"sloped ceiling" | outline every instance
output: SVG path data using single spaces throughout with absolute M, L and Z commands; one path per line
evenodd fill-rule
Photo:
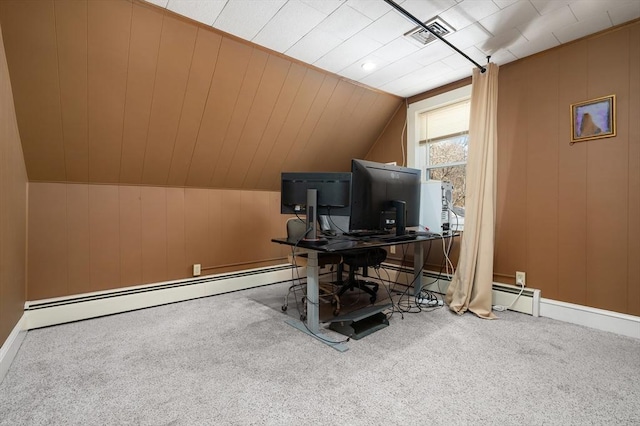
M 81 182 L 278 190 L 281 171 L 312 170 L 347 171 L 352 157 L 364 157 L 403 100 L 398 97 L 361 86 L 337 76 L 301 63 L 144 2 L 133 0 L 63 0 L 0 1 L 0 16 L 26 165 L 30 181 Z

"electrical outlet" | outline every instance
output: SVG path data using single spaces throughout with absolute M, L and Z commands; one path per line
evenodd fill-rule
M 390 246 L 390 252 L 391 254 L 395 254 L 396 252 L 396 246 Z
M 201 264 L 194 264 L 193 267 L 193 276 L 200 276 L 201 272 Z
M 525 272 L 517 271 L 516 272 L 516 285 L 521 286 L 526 286 L 526 276 Z

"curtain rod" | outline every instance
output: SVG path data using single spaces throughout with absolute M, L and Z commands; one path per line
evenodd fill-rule
M 436 37 L 471 62 L 480 69 L 483 74 L 486 70 L 486 68 L 482 66 L 475 61 L 463 52 L 457 48 L 438 34 L 430 29 L 426 25 L 396 3 L 392 0 L 383 0 L 391 6 L 408 19 L 424 29 Z

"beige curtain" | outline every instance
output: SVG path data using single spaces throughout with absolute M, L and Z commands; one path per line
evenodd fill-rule
M 451 310 L 460 314 L 468 310 L 483 318 L 496 318 L 492 311 L 492 295 L 494 243 L 496 176 L 498 75 L 499 67 L 494 64 L 488 64 L 484 73 L 477 69 L 473 71 L 469 134 L 469 149 L 466 173 L 465 214 L 464 232 L 462 236 L 461 249 L 458 265 L 447 291 L 445 299 Z

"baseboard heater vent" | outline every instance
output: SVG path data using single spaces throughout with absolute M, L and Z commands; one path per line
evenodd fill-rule
M 520 295 L 521 288 L 516 286 L 494 282 L 492 288 L 493 305 L 498 305 L 507 307 L 511 306 L 510 310 L 528 314 L 536 317 L 540 316 L 540 304 L 541 294 L 540 290 L 525 287 Z M 445 294 L 451 279 L 449 276 L 433 271 L 424 271 L 422 275 L 423 288 L 436 293 Z M 382 268 L 389 276 L 391 280 L 403 284 L 413 286 L 413 270 L 407 267 L 400 267 L 396 265 L 384 263 Z
M 298 272 L 289 264 L 275 266 L 166 282 L 84 294 L 36 301 L 25 302 L 26 328 L 31 329 L 119 313 L 177 302 L 189 300 L 256 287 L 291 281 L 292 276 L 305 276 L 305 268 L 298 268 Z

